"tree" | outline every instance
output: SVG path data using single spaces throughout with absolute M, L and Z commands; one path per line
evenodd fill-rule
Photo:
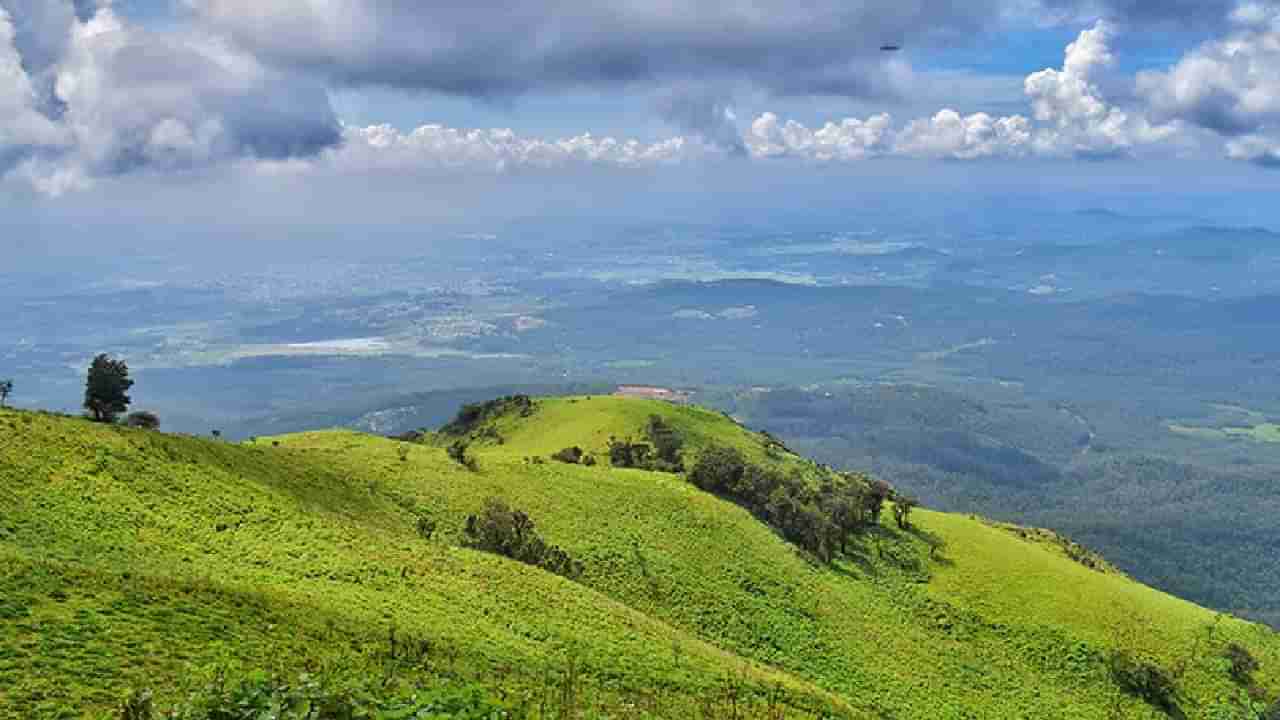
M 883 480 L 875 479 L 870 482 L 867 491 L 863 496 L 864 508 L 868 515 L 872 524 L 878 524 L 883 508 L 884 503 L 894 495 L 893 487 Z
M 125 420 L 125 424 L 130 427 L 147 430 L 158 430 L 161 424 L 158 415 L 149 411 L 138 411 L 129 414 Z
M 910 526 L 910 515 L 913 509 L 919 505 L 918 500 L 910 496 L 898 495 L 894 501 L 894 512 L 896 523 L 900 529 L 908 529 Z
M 4 407 L 6 404 L 9 396 L 12 392 L 14 384 L 11 379 L 0 381 L 0 407 Z
M 711 446 L 703 452 L 689 474 L 689 480 L 696 486 L 705 491 L 715 493 L 728 493 L 740 487 L 743 476 L 747 469 L 747 465 L 742 453 L 735 448 L 724 446 Z
M 88 372 L 84 402 L 84 406 L 91 414 L 94 421 L 107 423 L 114 422 L 119 415 L 127 410 L 131 400 L 127 393 L 134 383 L 129 377 L 129 370 L 125 361 L 111 358 L 108 354 L 103 353 L 94 358 Z

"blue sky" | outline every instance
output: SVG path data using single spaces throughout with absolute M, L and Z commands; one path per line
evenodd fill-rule
M 1210 191 L 1271 192 L 1280 174 L 1280 0 L 689 0 L 601 0 L 592 4 L 548 0 L 272 0 L 0 0 L 0 205 L 9 234 L 34 226 L 54 244 L 76 234 L 68 228 L 128 223 L 140 237 L 199 222 L 198 233 L 266 237 L 315 225 L 384 228 L 396 223 L 540 213 L 662 215 L 673 197 L 682 207 L 721 208 L 739 205 L 801 209 L 821 197 L 837 208 L 845 194 L 948 185 L 956 193 L 1160 190 L 1171 198 Z M 885 42 L 904 46 L 897 54 L 879 51 Z

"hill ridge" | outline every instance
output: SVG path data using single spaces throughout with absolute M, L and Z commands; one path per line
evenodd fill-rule
M 596 396 L 537 400 L 534 412 L 492 418 L 497 438 L 471 441 L 476 470 L 455 463 L 439 435 L 417 445 L 345 431 L 302 433 L 238 445 L 109 427 L 47 415 L 0 410 L 0 477 L 1 613 L 16 620 L 0 631 L 0 680 L 17 689 L 0 700 L 0 717 L 30 709 L 109 709 L 127 687 L 150 681 L 162 697 L 179 698 L 192 687 L 183 677 L 228 655 L 240 666 L 295 671 L 312 661 L 383 664 L 388 628 L 450 648 L 454 660 L 402 673 L 434 682 L 472 679 L 513 700 L 537 696 L 539 677 L 563 672 L 570 656 L 582 683 L 617 717 L 661 687 L 666 698 L 651 717 L 688 717 L 708 698 L 743 693 L 742 716 L 768 717 L 770 702 L 792 708 L 787 716 L 1024 717 L 1161 717 L 1164 711 L 1116 683 L 1116 657 L 1152 664 L 1175 678 L 1177 710 L 1194 719 L 1240 705 L 1250 690 L 1232 679 L 1222 655 L 1231 643 L 1245 648 L 1260 666 L 1248 679 L 1256 698 L 1274 698 L 1280 688 L 1280 641 L 1262 627 L 1217 615 L 1124 578 L 1084 567 L 1058 542 L 1024 537 L 973 518 L 917 510 L 914 533 L 885 520 L 831 564 L 817 563 L 741 507 L 700 490 L 679 474 L 561 464 L 547 456 L 572 444 L 599 453 L 611 436 L 640 437 L 651 414 L 684 435 L 691 463 L 712 443 L 738 446 L 753 459 L 804 472 L 818 466 L 789 454 L 768 458 L 763 441 L 716 412 L 660 402 Z M 585 564 L 579 583 L 463 546 L 466 518 L 494 495 L 527 512 L 541 533 Z M 49 630 L 80 645 L 42 643 Z M 431 540 L 416 531 L 423 516 L 434 523 Z M 222 600 L 242 589 L 258 600 Z M 64 675 L 82 678 L 69 691 Z

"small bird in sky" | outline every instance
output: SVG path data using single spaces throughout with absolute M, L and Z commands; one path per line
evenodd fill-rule
M 901 50 L 901 46 L 894 44 L 885 44 L 879 47 L 882 52 L 896 52 Z

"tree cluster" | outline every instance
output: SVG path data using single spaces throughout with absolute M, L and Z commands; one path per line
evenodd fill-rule
M 523 511 L 509 507 L 506 502 L 498 498 L 491 497 L 485 501 L 484 507 L 479 514 L 468 516 L 464 529 L 467 545 L 472 548 L 497 554 L 547 570 L 572 579 L 579 577 L 583 571 L 583 565 L 558 546 L 549 544 L 537 534 L 533 520 Z
M 503 397 L 481 403 L 466 404 L 459 411 L 453 420 L 441 428 L 440 432 L 445 435 L 456 436 L 467 436 L 485 422 L 512 412 L 518 413 L 520 417 L 529 417 L 535 409 L 535 403 L 528 395 L 517 394 Z
M 676 473 L 683 472 L 685 468 L 682 454 L 684 441 L 677 431 L 669 425 L 659 415 L 651 415 L 646 426 L 646 434 L 648 442 L 610 437 L 608 445 L 610 461 L 614 467 L 643 469 L 654 471 Z
M 812 484 L 798 474 L 787 475 L 770 468 L 748 462 L 737 448 L 713 446 L 704 451 L 689 473 L 689 480 L 700 489 L 717 494 L 745 507 L 781 533 L 785 538 L 825 561 L 830 561 L 837 552 L 846 552 L 849 538 L 878 524 L 886 502 L 895 499 L 894 489 L 887 483 L 848 475 L 828 474 L 820 483 Z M 909 513 L 915 502 L 911 499 L 899 513 L 899 524 L 905 527 Z

